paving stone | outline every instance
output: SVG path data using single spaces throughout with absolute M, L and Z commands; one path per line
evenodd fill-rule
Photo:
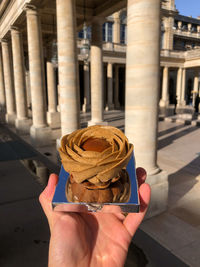
M 0 212 L 1 216 L 0 225 L 0 235 L 1 239 L 0 248 L 0 266 L 3 267 L 28 267 L 47 267 L 48 256 L 49 236 L 49 231 L 47 221 L 42 210 L 38 201 L 38 197 L 33 199 L 28 199 L 8 204 L 0 205 Z
M 173 215 L 168 213 L 164 213 L 162 214 L 154 217 L 142 223 L 141 229 L 148 233 L 148 234 L 156 240 L 161 244 L 165 246 L 168 250 L 174 251 L 188 245 L 192 242 L 199 240 L 200 240 L 200 232 L 195 229 L 195 227 L 193 227 L 187 223 Z
M 180 257 L 192 267 L 199 267 L 200 265 L 200 240 L 196 240 L 198 241 L 195 241 L 186 246 L 182 247 L 182 248 L 175 251 L 178 256 L 179 254 L 179 258 Z

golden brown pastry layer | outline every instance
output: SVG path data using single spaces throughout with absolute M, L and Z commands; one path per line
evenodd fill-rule
M 99 187 L 94 188 L 88 187 L 88 183 L 84 183 L 84 182 L 79 184 L 75 182 L 72 176 L 71 175 L 66 186 L 66 195 L 69 202 L 75 202 L 96 203 L 123 203 L 128 201 L 130 196 L 130 182 L 128 174 L 126 170 L 122 170 L 119 175 L 119 177 L 116 182 L 110 183 L 109 187 L 103 188 L 97 188 Z
M 133 145 L 128 143 L 128 140 L 124 134 L 118 129 L 114 127 L 108 126 L 93 126 L 75 131 L 72 133 L 63 137 L 61 141 L 61 146 L 59 150 L 61 158 L 62 163 L 65 170 L 73 176 L 74 181 L 78 184 L 80 184 L 86 181 L 98 187 L 109 185 L 113 179 L 118 176 L 119 173 L 128 163 L 132 154 L 133 149 Z M 105 148 L 101 151 L 88 151 L 84 149 L 84 144 L 87 140 L 92 138 L 93 139 L 103 139 L 107 142 Z

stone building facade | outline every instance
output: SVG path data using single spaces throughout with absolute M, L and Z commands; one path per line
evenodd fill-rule
M 160 103 L 160 111 L 166 115 L 173 115 L 174 105 L 177 105 L 177 113 L 188 112 L 194 113 L 195 99 L 199 94 L 199 65 L 200 39 L 200 19 L 180 15 L 175 6 L 174 1 L 168 1 L 163 3 L 161 29 L 161 72 Z
M 1 0 L 0 5 L 0 38 L 1 42 L 0 61 L 0 104 L 1 114 L 5 114 L 5 122 L 15 126 L 19 134 L 30 134 L 33 145 L 40 146 L 52 144 L 53 138 L 52 131 L 60 127 L 60 137 L 80 128 L 80 112 L 91 111 L 91 119 L 87 125 L 105 124 L 103 113 L 104 109 L 125 109 L 125 134 L 134 145 L 137 162 L 137 166 L 143 166 L 147 171 L 152 190 L 151 215 L 156 214 L 166 209 L 168 193 L 168 180 L 166 172 L 160 169 L 157 163 L 157 130 L 159 106 L 160 100 L 160 111 L 168 114 L 173 103 L 175 94 L 178 102 L 176 106 L 185 107 L 188 103 L 186 96 L 186 87 L 190 78 L 193 95 L 198 93 L 198 72 L 200 64 L 200 53 L 198 48 L 199 33 L 198 20 L 187 18 L 191 25 L 185 30 L 179 25 L 183 18 L 178 14 L 173 0 L 163 2 L 159 0 L 117 0 L 113 1 L 101 0 L 90 1 L 72 0 Z M 83 53 L 85 41 L 82 31 L 83 25 L 87 25 L 90 42 L 90 49 L 89 54 Z M 185 40 L 195 39 L 189 50 L 189 41 L 185 41 L 184 47 L 180 45 L 181 38 Z M 162 73 L 160 84 L 160 73 Z

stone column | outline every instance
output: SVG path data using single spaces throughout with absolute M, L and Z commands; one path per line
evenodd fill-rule
M 44 79 L 44 68 L 43 57 L 42 42 L 41 27 L 39 15 L 37 9 L 33 6 L 27 5 L 25 11 L 26 9 L 27 24 L 28 46 L 29 60 L 30 82 L 31 92 L 32 108 L 32 112 L 33 124 L 31 127 L 30 132 L 32 143 L 37 146 L 49 145 L 51 142 L 51 129 L 47 126 L 46 111 L 46 95 Z
M 16 108 L 16 112 L 17 116 L 15 121 L 15 125 L 19 133 L 28 133 L 30 129 L 31 122 L 28 118 L 27 101 L 26 95 L 25 74 L 24 61 L 24 57 L 22 41 L 21 33 L 19 29 L 15 27 L 12 27 L 11 30 L 12 49 L 13 59 L 14 81 L 15 88 Z
M 25 73 L 26 90 L 27 104 L 27 106 L 30 110 L 31 106 L 31 96 L 30 81 L 30 75 L 28 70 L 26 70 Z
M 115 85 L 114 94 L 114 103 L 115 109 L 119 109 L 120 108 L 119 97 L 119 66 L 117 65 L 115 65 L 115 78 L 114 87 Z
M 185 95 L 186 87 L 186 70 L 184 67 L 182 75 L 182 81 L 181 96 L 181 104 L 182 106 L 186 105 Z
M 176 90 L 177 106 L 180 106 L 181 104 L 181 95 L 182 79 L 182 70 L 184 70 L 180 67 L 177 72 L 177 77 Z
M 107 105 L 106 110 L 109 110 L 114 109 L 113 98 L 113 64 L 108 62 L 107 67 Z
M 195 103 L 196 95 L 198 94 L 199 80 L 198 71 L 195 71 L 194 83 L 193 88 L 193 93 L 192 102 L 192 106 L 195 107 Z
M 113 24 L 113 43 L 120 43 L 120 12 L 117 12 L 113 14 L 114 23 Z
M 64 0 L 57 0 L 56 4 L 57 12 L 57 31 L 58 53 L 58 72 L 59 80 L 60 102 L 61 124 L 61 129 L 62 135 L 68 134 L 80 127 L 80 102 L 78 78 L 77 54 L 76 39 L 76 25 L 75 0 L 62 1 Z
M 0 50 L 0 112 L 3 113 L 5 112 L 6 108 L 6 104 L 5 89 L 3 73 L 3 68 L 2 55 Z
M 88 125 L 106 124 L 103 121 L 103 72 L 102 51 L 102 25 L 101 21 L 97 18 L 94 18 L 93 22 L 92 23 L 92 31 L 91 52 L 90 56 L 91 66 L 91 121 L 88 122 Z
M 162 107 L 167 107 L 169 103 L 169 94 L 168 90 L 169 78 L 169 72 L 168 67 L 164 67 L 163 69 L 163 73 L 162 88 L 162 96 L 159 104 L 161 108 Z
M 6 120 L 8 124 L 10 124 L 14 125 L 15 123 L 16 116 L 15 109 L 15 98 L 14 87 L 13 74 L 11 64 L 11 58 L 9 45 L 7 40 L 3 40 L 1 41 L 2 45 L 2 56 L 3 60 L 4 80 L 5 87 L 6 103 Z
M 128 0 L 127 13 L 127 43 L 126 66 L 126 95 L 125 118 L 125 133 L 131 143 L 133 143 L 136 162 L 136 166 L 141 166 L 146 169 L 148 177 L 148 183 L 151 185 L 152 193 L 151 203 L 149 211 L 149 216 L 155 215 L 165 210 L 167 206 L 168 190 L 168 178 L 166 172 L 160 170 L 157 164 L 157 138 L 158 116 L 158 103 L 160 68 L 160 0 L 142 0 L 138 1 L 132 0 Z
M 84 62 L 84 68 L 83 66 L 84 72 L 84 102 L 82 108 L 82 110 L 85 114 L 85 112 L 89 111 L 90 107 L 90 81 L 89 68 L 89 64 L 88 62 Z
M 57 112 L 57 103 L 56 98 L 57 100 L 56 93 L 56 84 L 54 67 L 53 63 L 49 62 L 47 62 L 47 82 L 48 100 L 48 108 L 47 117 L 47 121 L 51 128 L 56 128 L 60 127 L 60 114 L 61 113 Z

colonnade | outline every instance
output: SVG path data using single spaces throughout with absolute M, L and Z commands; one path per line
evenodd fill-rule
M 160 34 L 160 0 L 140 0 L 139 3 L 133 0 L 129 0 L 127 6 L 127 49 L 126 82 L 125 129 L 125 133 L 134 146 L 136 162 L 137 166 L 142 166 L 147 170 L 149 182 L 152 186 L 152 191 L 159 193 L 153 196 L 152 215 L 166 209 L 166 202 L 168 186 L 167 176 L 157 165 L 157 131 L 159 72 Z M 58 88 L 60 115 L 61 135 L 70 133 L 80 127 L 80 101 L 76 42 L 76 12 L 74 0 L 56 0 L 58 59 Z M 35 145 L 46 145 L 50 143 L 52 117 L 57 113 L 55 98 L 56 87 L 51 63 L 47 63 L 48 109 L 48 117 L 47 114 L 46 93 L 44 79 L 44 68 L 40 17 L 37 9 L 33 6 L 27 5 L 25 8 L 27 24 L 29 66 L 32 112 L 32 124 L 30 130 L 32 141 Z M 11 29 L 13 61 L 14 65 L 21 64 L 14 71 L 14 83 L 8 42 L 2 39 L 3 72 L 4 76 L 0 73 L 1 88 L 5 87 L 6 105 L 6 121 L 12 123 L 18 121 L 15 126 L 19 127 L 21 120 L 28 121 L 25 87 L 25 74 L 20 34 L 17 28 Z M 103 116 L 103 70 L 101 28 L 102 18 L 94 17 L 92 21 L 92 34 L 90 59 L 91 93 L 91 120 L 88 125 L 105 124 Z M 113 77 L 113 65 L 109 61 L 107 70 L 108 82 L 108 109 L 113 103 L 117 106 L 119 102 L 119 97 L 118 67 L 115 68 L 115 75 L 116 93 L 113 97 L 112 81 Z M 86 80 L 88 86 L 88 65 L 84 65 Z M 1 92 L 0 104 L 5 102 L 3 92 Z M 17 114 L 15 108 L 15 99 L 17 103 Z M 138 52 L 142 49 L 142 53 Z
M 51 136 L 50 132 L 52 128 L 56 128 L 61 127 L 62 135 L 71 132 L 80 127 L 80 103 L 76 43 L 76 29 L 74 1 L 61 1 L 57 0 L 57 30 L 59 82 L 58 88 L 59 108 L 59 113 L 56 106 L 57 94 L 57 87 L 55 79 L 55 67 L 49 60 L 46 65 L 47 95 L 46 97 L 42 36 L 40 18 L 37 8 L 31 5 L 26 5 L 24 9 L 26 13 L 29 66 L 29 71 L 25 71 L 23 44 L 22 35 L 19 28 L 12 25 L 10 31 L 11 39 L 11 43 L 5 39 L 1 40 L 2 53 L 0 53 L 0 64 L 2 65 L 0 69 L 0 100 L 1 110 L 6 110 L 6 121 L 10 124 L 14 124 L 19 132 L 24 133 L 30 132 L 33 143 L 40 145 L 50 143 L 50 139 L 44 136 Z M 103 19 L 95 18 L 92 25 L 93 30 L 90 62 L 84 62 L 84 101 L 83 112 L 89 111 L 91 105 L 92 118 L 89 124 L 104 124 L 103 117 L 103 72 L 102 49 L 102 41 L 101 30 Z M 116 82 L 116 88 L 115 101 L 113 98 L 113 64 L 109 62 L 107 67 L 108 91 L 108 109 L 114 109 L 114 101 L 117 108 L 119 101 L 118 77 L 115 76 Z M 31 106 L 32 112 L 32 122 L 28 116 L 28 110 L 27 106 Z M 120 36 L 115 32 L 120 30 L 119 27 L 114 30 L 116 36 Z M 69 13 L 68 20 L 63 12 Z M 48 108 L 46 101 L 48 98 Z
M 176 96 L 177 107 L 185 107 L 186 105 L 186 98 L 187 74 L 187 69 L 183 67 L 179 67 L 177 70 L 176 85 Z M 168 108 L 169 104 L 170 104 L 169 99 L 169 80 L 170 76 L 169 71 L 170 73 L 170 67 L 168 66 L 164 66 L 162 71 L 162 83 L 161 98 L 159 103 L 160 107 Z M 199 75 L 200 69 L 195 67 L 194 72 L 193 82 L 192 99 L 192 104 L 194 108 L 194 106 L 195 98 L 197 94 L 200 94 L 199 89 Z

